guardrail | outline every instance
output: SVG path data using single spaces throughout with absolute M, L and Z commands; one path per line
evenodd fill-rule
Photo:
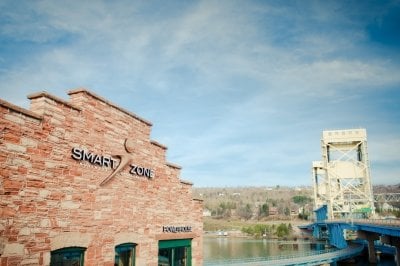
M 341 222 L 350 224 L 353 223 L 363 224 L 380 225 L 387 226 L 400 227 L 400 219 L 333 219 L 331 220 L 326 220 L 325 222 L 329 223 L 330 222 Z
M 228 259 L 220 258 L 222 259 L 214 260 L 209 262 L 205 261 L 204 265 L 216 265 L 231 264 L 244 263 L 255 262 L 259 262 L 264 261 L 262 262 L 271 261 L 276 261 L 285 259 L 289 259 L 301 257 L 311 256 L 318 255 L 335 251 L 338 249 L 327 249 L 325 250 L 319 251 L 315 251 L 303 252 L 299 254 L 295 254 L 281 255 L 265 257 L 242 258 Z
M 220 265 L 299 265 L 304 264 L 313 265 L 313 263 L 319 264 L 328 263 L 351 257 L 356 255 L 363 250 L 364 246 L 360 245 L 352 246 L 341 250 L 334 248 L 324 249 L 326 250 L 304 252 L 293 254 L 283 255 L 264 257 L 242 258 L 226 259 L 222 258 L 217 260 L 207 261 L 203 262 L 205 266 Z

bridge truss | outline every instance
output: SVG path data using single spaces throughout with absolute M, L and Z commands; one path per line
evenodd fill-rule
M 323 131 L 321 143 L 322 155 L 322 160 L 313 162 L 312 167 L 312 174 L 314 193 L 315 207 L 318 208 L 324 205 L 328 205 L 328 219 L 344 218 L 350 216 L 356 216 L 360 218 L 365 218 L 375 213 L 374 202 L 370 173 L 367 145 L 367 137 L 365 129 L 350 129 L 346 130 Z
M 374 198 L 376 202 L 389 202 L 387 203 L 396 202 L 400 202 L 400 193 L 381 193 L 379 194 L 374 194 Z

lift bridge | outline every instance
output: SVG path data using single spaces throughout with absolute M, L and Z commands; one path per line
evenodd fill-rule
M 316 218 L 312 224 L 298 226 L 301 231 L 312 235 L 314 239 L 326 241 L 328 248 L 322 251 L 314 251 L 287 256 L 223 259 L 216 261 L 205 261 L 205 265 L 247 265 L 251 266 L 266 265 L 315 265 L 328 264 L 335 265 L 339 261 L 355 257 L 361 254 L 366 247 L 368 251 L 368 259 L 370 263 L 376 263 L 380 252 L 394 255 L 396 265 L 400 265 L 400 219 L 375 219 L 375 209 L 374 204 L 400 202 L 400 193 L 373 194 L 367 148 L 367 137 L 365 129 L 352 129 L 348 130 L 323 131 L 321 143 L 322 153 L 322 160 L 312 162 L 312 177 L 314 188 L 314 196 L 316 209 L 314 210 Z
M 348 246 L 344 231 L 348 230 L 357 232 L 357 237 L 368 242 L 369 262 L 376 262 L 375 253 L 375 241 L 379 239 L 381 244 L 388 245 L 395 249 L 396 265 L 400 265 L 400 235 L 399 220 L 394 220 L 394 224 L 386 225 L 375 219 L 375 202 L 378 206 L 385 202 L 392 203 L 400 201 L 400 193 L 373 194 L 367 145 L 367 134 L 365 129 L 349 129 L 341 130 L 323 131 L 321 142 L 322 160 L 312 162 L 312 179 L 314 191 L 316 222 L 312 225 L 314 238 L 322 239 L 325 231 L 329 237 L 329 243 L 338 248 L 343 249 Z
M 312 167 L 315 207 L 318 208 L 324 205 L 328 205 L 328 219 L 340 219 L 352 216 L 359 216 L 356 218 L 367 218 L 375 214 L 374 200 L 371 181 L 367 144 L 367 135 L 365 129 L 351 129 L 347 130 L 343 130 L 323 131 L 321 143 L 322 155 L 322 160 L 313 162 Z
M 314 193 L 315 209 L 327 204 L 328 210 L 328 219 L 341 219 L 349 217 L 356 218 L 369 218 L 374 216 L 375 212 L 375 203 L 379 206 L 386 202 L 389 203 L 400 202 L 400 193 L 373 194 L 370 172 L 367 144 L 367 135 L 365 129 L 349 129 L 347 130 L 341 130 L 323 131 L 321 142 L 322 157 L 322 161 L 314 161 L 312 164 L 312 178 Z

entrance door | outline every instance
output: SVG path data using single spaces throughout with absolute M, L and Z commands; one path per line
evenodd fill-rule
M 177 240 L 163 240 L 159 241 L 159 250 L 158 259 L 159 257 L 158 264 L 160 266 L 191 266 L 191 239 L 181 239 Z

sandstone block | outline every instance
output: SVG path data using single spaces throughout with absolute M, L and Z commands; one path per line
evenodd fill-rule
M 24 255 L 24 246 L 23 244 L 15 243 L 6 243 L 4 247 L 4 251 L 2 255 L 3 256 L 9 256 Z
M 64 201 L 62 202 L 61 203 L 61 208 L 64 209 L 77 209 L 82 205 L 76 202 L 70 201 Z
M 11 143 L 5 143 L 6 149 L 13 152 L 21 153 L 25 153 L 27 149 L 25 146 L 21 145 L 19 145 Z

